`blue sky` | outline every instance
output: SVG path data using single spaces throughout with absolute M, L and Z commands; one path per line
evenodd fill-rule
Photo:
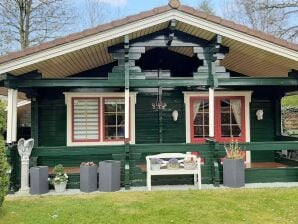
M 125 12 L 125 16 L 136 14 L 142 11 L 150 10 L 150 9 L 168 4 L 169 0 L 99 0 L 111 6 L 123 8 Z M 201 0 L 180 0 L 181 3 L 192 7 L 197 7 L 200 1 Z M 224 2 L 221 0 L 211 0 L 209 1 L 211 5 L 212 6 L 213 6 L 216 11 L 219 11 L 219 7 Z M 76 0 L 76 4 L 80 5 L 84 4 L 84 0 Z
M 154 8 L 155 7 L 166 5 L 168 4 L 169 0 L 104 0 L 102 1 L 108 2 L 113 5 L 118 5 L 124 7 L 125 7 L 127 16 L 128 15 L 134 14 L 136 13 Z M 182 4 L 194 7 L 197 7 L 198 5 L 199 0 L 179 0 Z M 223 2 L 219 0 L 214 0 L 210 3 L 216 8 L 219 4 L 217 3 Z M 216 1 L 217 4 L 215 4 Z

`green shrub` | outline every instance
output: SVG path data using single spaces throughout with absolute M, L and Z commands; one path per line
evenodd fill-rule
M 294 107 L 298 107 L 298 95 L 293 95 L 291 96 L 287 96 L 282 98 L 282 102 L 281 100 L 282 107 L 290 107 L 290 106 Z
M 8 191 L 9 183 L 9 177 L 8 172 L 10 168 L 8 163 L 7 160 L 5 152 L 5 146 L 4 141 L 2 137 L 0 137 L 0 207 L 1 207 L 4 201 L 6 195 Z

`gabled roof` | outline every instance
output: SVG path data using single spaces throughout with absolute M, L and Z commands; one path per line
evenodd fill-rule
M 202 38 L 210 40 L 216 34 L 221 34 L 224 38 L 224 44 L 233 49 L 223 63 L 227 68 L 247 75 L 266 76 L 286 76 L 289 69 L 298 69 L 298 44 L 291 43 L 268 34 L 263 33 L 221 18 L 219 17 L 210 15 L 187 6 L 181 5 L 173 0 L 166 6 L 160 7 L 93 28 L 51 41 L 0 57 L 0 73 L 10 72 L 11 74 L 18 75 L 38 69 L 47 77 L 61 77 L 73 74 L 78 72 L 86 70 L 111 62 L 112 60 L 105 49 L 109 46 L 122 42 L 124 34 L 129 34 L 131 39 L 157 31 L 166 28 L 170 19 L 176 19 L 180 30 Z M 75 62 L 80 58 L 88 58 L 90 56 L 90 60 L 82 61 L 80 66 Z M 244 68 L 242 63 L 234 61 L 244 60 L 248 67 Z M 263 58 L 266 63 L 260 63 Z M 100 57 L 96 59 L 93 57 Z

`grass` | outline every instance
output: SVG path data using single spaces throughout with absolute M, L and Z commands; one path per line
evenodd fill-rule
M 86 224 L 91 223 L 97 224 L 100 223 L 127 223 L 131 224 L 138 223 L 142 224 L 151 223 L 179 223 L 183 224 L 190 223 L 227 223 L 231 224 L 236 223 L 270 224 L 281 223 L 298 223 L 298 188 L 284 189 L 247 189 L 187 191 L 170 191 L 110 193 L 96 194 L 91 195 L 34 197 L 14 198 L 9 198 L 5 201 L 4 206 L 0 211 L 0 223 L 3 224 L 33 223 L 31 224 L 82 223 Z

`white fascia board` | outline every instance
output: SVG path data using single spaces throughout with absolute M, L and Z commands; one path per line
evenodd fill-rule
M 85 48 L 116 38 L 132 33 L 139 30 L 144 29 L 169 21 L 174 18 L 174 11 L 169 11 L 164 13 L 131 23 L 118 27 L 87 37 L 74 41 L 69 42 L 43 51 L 16 59 L 10 62 L 5 63 L 0 66 L 0 74 L 8 72 L 30 65 L 53 58 L 59 56 L 78 50 Z
M 289 49 L 259 38 L 250 35 L 230 28 L 224 26 L 213 22 L 184 13 L 180 11 L 175 11 L 174 14 L 177 20 L 196 27 L 218 34 L 231 39 L 236 40 L 242 43 L 244 43 L 269 52 L 279 55 L 292 60 L 298 61 L 298 55 L 297 51 Z

